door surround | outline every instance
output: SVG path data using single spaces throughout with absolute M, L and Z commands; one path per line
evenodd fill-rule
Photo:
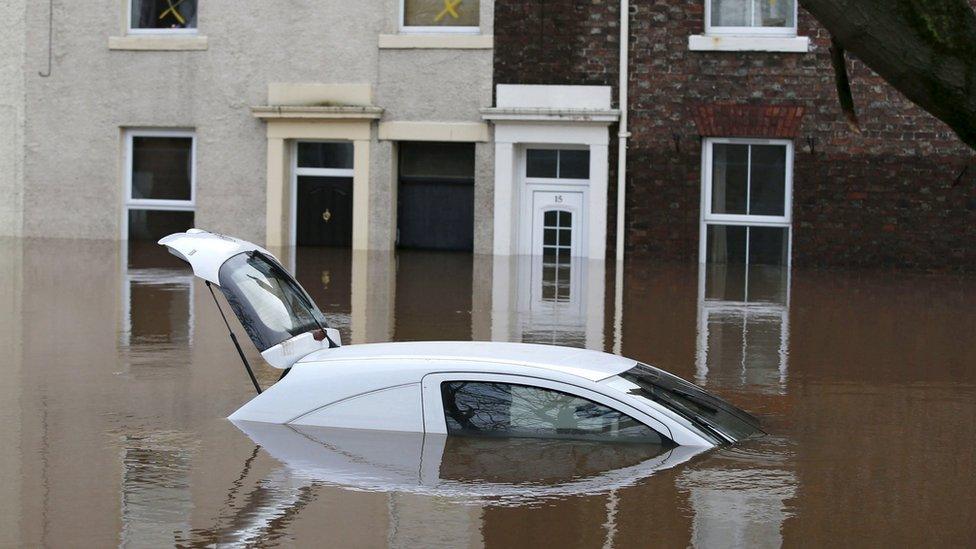
M 607 205 L 609 161 L 608 156 L 609 126 L 619 119 L 619 111 L 610 108 L 611 90 L 606 86 L 563 86 L 497 85 L 498 106 L 482 110 L 483 118 L 492 122 L 495 128 L 495 167 L 493 251 L 496 256 L 520 255 L 520 225 L 525 211 L 523 204 L 527 201 L 525 189 L 524 149 L 528 146 L 543 148 L 586 148 L 590 151 L 589 179 L 586 185 L 586 199 L 583 206 L 587 245 L 580 255 L 591 259 L 604 259 L 606 255 Z
M 293 208 L 294 194 L 292 151 L 296 141 L 351 141 L 354 147 L 353 176 L 353 249 L 364 250 L 369 248 L 369 206 L 370 152 L 373 122 L 382 115 L 382 109 L 369 107 L 312 107 L 272 108 L 253 108 L 254 116 L 267 121 L 267 168 L 266 245 L 277 247 L 293 245 L 295 217 Z

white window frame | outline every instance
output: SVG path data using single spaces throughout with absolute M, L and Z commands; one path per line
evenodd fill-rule
M 195 132 L 191 130 L 130 129 L 125 131 L 125 165 L 122 220 L 122 240 L 128 240 L 128 228 L 129 211 L 134 210 L 165 211 L 195 211 L 197 159 L 197 141 Z M 191 138 L 190 182 L 190 200 L 183 200 L 135 199 L 132 197 L 133 175 L 133 142 L 135 137 L 178 137 Z
M 479 3 L 479 26 L 409 26 L 405 24 L 405 4 L 407 0 L 399 0 L 399 9 L 398 25 L 400 34 L 479 34 L 482 15 L 481 10 L 480 0 L 473 0 Z
M 353 160 L 354 164 L 353 168 L 344 169 L 334 168 L 303 168 L 298 166 L 298 149 L 300 143 L 343 143 L 355 147 L 352 141 L 331 139 L 299 139 L 293 141 L 290 148 L 291 162 L 290 202 L 289 206 L 291 223 L 289 238 L 290 246 L 295 247 L 297 243 L 297 184 L 299 176 L 335 177 L 354 178 L 355 166 L 355 150 Z
M 787 255 L 786 266 L 790 267 L 792 259 L 792 222 L 794 146 L 792 140 L 774 139 L 723 138 L 707 138 L 703 140 L 702 155 L 702 186 L 700 212 L 700 230 L 699 263 L 704 264 L 707 259 L 707 226 L 712 225 L 787 228 Z M 711 211 L 712 201 L 713 149 L 714 144 L 767 145 L 777 145 L 786 147 L 784 202 L 784 216 L 778 216 L 731 214 L 718 214 Z M 747 178 L 751 178 L 751 169 L 747 173 Z M 749 167 L 751 168 L 751 152 L 750 148 Z M 747 200 L 749 191 L 749 183 L 747 182 Z
M 199 20 L 199 15 L 198 13 L 197 27 L 191 28 L 181 28 L 177 29 L 165 28 L 140 28 L 132 26 L 132 15 L 133 3 L 137 0 L 125 0 L 126 4 L 126 19 L 125 23 L 126 33 L 132 35 L 194 35 L 198 34 Z M 199 1 L 198 3 L 198 11 L 199 9 Z
M 592 177 L 586 179 L 572 178 L 563 178 L 559 177 L 559 159 L 557 155 L 557 177 L 551 178 L 529 177 L 527 173 L 527 159 L 529 150 L 552 150 L 556 151 L 567 150 L 583 150 L 592 155 L 591 147 L 587 145 L 563 144 L 524 144 L 520 153 L 520 160 L 519 171 L 526 184 L 559 185 L 588 186 Z M 592 169 L 587 170 L 592 172 Z
M 704 8 L 705 28 L 705 34 L 711 36 L 746 36 L 779 37 L 797 37 L 798 7 L 799 0 L 793 0 L 793 27 L 755 27 L 751 26 L 741 27 L 714 26 L 710 23 L 712 19 L 711 14 L 713 0 L 703 0 L 705 4 Z M 750 6 L 756 5 L 750 0 Z M 749 19 L 754 20 L 754 16 Z

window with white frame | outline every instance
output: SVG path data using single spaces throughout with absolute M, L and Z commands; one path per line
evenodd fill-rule
M 790 265 L 793 142 L 779 140 L 706 139 L 703 149 L 703 189 L 700 255 L 701 263 L 751 265 Z
M 197 32 L 197 18 L 198 0 L 128 0 L 129 16 L 128 32 L 132 34 L 159 33 L 192 34 Z
M 183 231 L 194 226 L 195 194 L 195 138 L 193 132 L 183 131 L 152 131 L 131 130 L 126 133 L 125 204 L 123 220 L 123 237 L 130 240 L 156 240 L 171 233 Z
M 796 0 L 705 0 L 706 34 L 796 36 L 797 5 Z
M 419 32 L 478 33 L 480 28 L 480 0 L 400 0 L 400 26 L 401 32 Z

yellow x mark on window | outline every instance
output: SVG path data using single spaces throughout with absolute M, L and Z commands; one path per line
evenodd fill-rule
M 449 15 L 455 19 L 459 19 L 459 15 L 456 8 L 461 4 L 462 0 L 444 0 L 444 9 L 435 17 L 434 22 L 440 22 L 445 16 Z
M 165 18 L 168 14 L 172 13 L 173 17 L 182 25 L 186 25 L 186 20 L 179 12 L 177 9 L 178 6 L 182 4 L 185 0 L 177 0 L 175 4 L 174 4 L 173 0 L 167 0 L 168 8 L 161 13 L 158 19 L 161 20 Z

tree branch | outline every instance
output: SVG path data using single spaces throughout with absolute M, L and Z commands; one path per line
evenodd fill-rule
M 842 45 L 832 38 L 830 51 L 831 55 L 831 59 L 835 74 L 836 86 L 840 105 L 850 128 L 855 133 L 860 134 L 861 132 L 855 108 L 846 64 L 845 51 Z
M 832 35 L 834 69 L 838 69 L 838 53 L 842 62 L 844 51 L 851 53 L 913 102 L 947 124 L 970 147 L 976 148 L 976 13 L 970 0 L 799 0 L 800 4 L 813 15 Z M 838 90 L 844 109 L 844 94 L 838 77 Z

